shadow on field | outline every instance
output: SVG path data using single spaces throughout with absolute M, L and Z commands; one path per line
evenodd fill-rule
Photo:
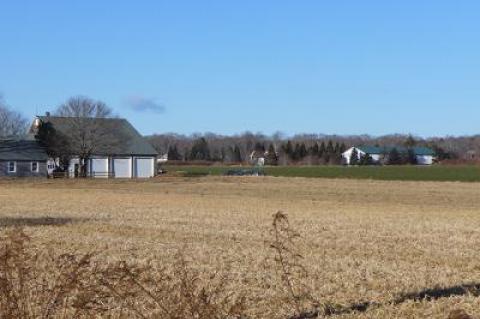
M 76 218 L 52 217 L 45 217 L 30 218 L 26 217 L 0 217 L 0 227 L 24 227 L 47 226 L 59 226 L 76 223 L 87 221 L 89 219 Z
M 425 300 L 429 301 L 434 300 L 441 298 L 446 298 L 454 296 L 460 296 L 469 294 L 475 296 L 475 297 L 480 296 L 480 283 L 471 283 L 467 284 L 459 285 L 445 288 L 439 288 L 427 289 L 416 292 L 406 294 L 399 297 L 394 303 L 399 304 L 409 300 L 418 301 Z
M 480 283 L 471 283 L 467 284 L 459 285 L 443 288 L 433 288 L 421 290 L 422 291 L 413 292 L 402 295 L 393 301 L 388 303 L 366 302 L 361 302 L 345 306 L 328 306 L 322 311 L 314 310 L 302 313 L 298 315 L 290 317 L 289 319 L 310 319 L 317 318 L 320 316 L 334 316 L 355 313 L 363 313 L 370 309 L 388 305 L 397 305 L 409 301 L 433 301 L 442 298 L 446 298 L 456 296 L 471 295 L 476 297 L 480 296 Z

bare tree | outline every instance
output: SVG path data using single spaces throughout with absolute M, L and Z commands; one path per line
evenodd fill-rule
M 15 137 L 21 137 L 25 135 L 27 131 L 28 123 L 27 119 L 17 112 L 10 110 L 0 95 L 0 138 Z
M 172 133 L 152 135 L 147 138 L 160 153 L 165 153 L 170 146 L 176 146 L 179 151 L 185 154 L 189 154 L 195 140 L 203 138 L 207 141 L 212 155 L 224 151 L 223 162 L 232 162 L 232 151 L 237 147 L 240 151 L 242 160 L 246 159 L 248 154 L 255 150 L 256 144 L 263 144 L 266 148 L 269 144 L 273 144 L 278 153 L 279 158 L 278 163 L 282 165 L 290 165 L 289 159 L 284 148 L 289 141 L 293 144 L 305 145 L 307 149 L 322 145 L 327 146 L 330 141 L 332 146 L 339 145 L 335 156 L 326 156 L 324 152 L 322 157 L 309 155 L 303 160 L 295 164 L 314 165 L 334 163 L 339 164 L 338 152 L 352 146 L 370 145 L 384 147 L 411 145 L 413 140 L 416 147 L 429 147 L 435 151 L 439 160 L 452 160 L 466 158 L 480 161 L 480 135 L 466 136 L 452 136 L 421 138 L 423 137 L 401 134 L 393 134 L 380 136 L 358 135 L 299 134 L 292 136 L 287 136 L 278 132 L 268 136 L 258 133 L 246 132 L 241 134 L 229 136 L 210 133 L 186 135 Z M 211 161 L 216 161 L 216 157 L 212 157 Z
M 56 109 L 55 114 L 57 116 L 73 118 L 107 118 L 112 117 L 112 110 L 103 102 L 94 100 L 88 97 L 79 96 L 68 98 L 68 101 L 61 105 Z
M 48 118 L 39 130 L 38 136 L 42 139 L 50 150 L 50 152 L 60 158 L 64 158 L 79 157 L 80 175 L 86 177 L 86 164 L 92 155 L 105 155 L 116 154 L 120 145 L 127 142 L 126 137 L 122 132 L 118 130 L 118 121 L 112 120 L 112 110 L 105 103 L 81 96 L 69 98 L 64 104 L 61 104 L 54 113 L 54 117 Z

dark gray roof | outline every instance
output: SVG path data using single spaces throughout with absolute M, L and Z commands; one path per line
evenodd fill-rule
M 33 140 L 0 140 L 0 160 L 11 161 L 46 161 L 48 157 L 46 150 L 35 141 Z
M 116 143 L 114 151 L 110 148 L 104 150 L 100 149 L 96 150 L 97 155 L 142 155 L 157 156 L 158 154 L 156 150 L 147 141 L 126 119 L 118 118 L 88 118 L 82 120 L 88 120 L 104 122 L 106 127 L 110 128 L 114 132 L 118 132 L 123 142 L 121 143 Z M 69 135 L 70 127 L 71 129 L 72 118 L 65 117 L 43 116 L 37 117 L 43 122 L 50 122 L 55 130 L 56 130 L 67 136 Z

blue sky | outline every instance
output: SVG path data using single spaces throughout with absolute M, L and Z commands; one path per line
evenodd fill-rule
M 9 105 L 29 117 L 53 109 L 72 95 L 85 95 L 105 101 L 118 115 L 128 118 L 144 134 L 168 132 L 188 133 L 205 131 L 228 134 L 246 131 L 260 132 L 361 134 L 411 133 L 423 136 L 480 134 L 480 1 L 405 0 L 401 1 L 319 1 L 277 1 L 273 0 L 215 1 L 24 1 L 1 1 L 0 7 L 0 91 Z

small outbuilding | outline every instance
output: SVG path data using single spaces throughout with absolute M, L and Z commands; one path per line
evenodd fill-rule
M 34 140 L 0 140 L 0 177 L 47 177 L 48 173 L 47 167 L 48 163 L 48 156 L 46 150 Z

